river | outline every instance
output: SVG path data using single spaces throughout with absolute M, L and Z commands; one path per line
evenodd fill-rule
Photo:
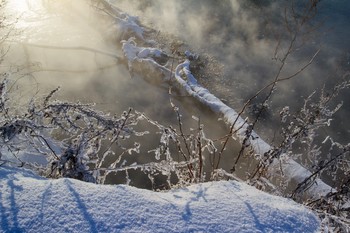
M 16 64 L 23 67 L 22 71 L 13 76 L 19 86 L 29 86 L 20 98 L 25 99 L 39 91 L 46 92 L 59 86 L 63 87 L 58 98 L 72 101 L 95 102 L 98 109 L 119 113 L 131 107 L 166 125 L 177 125 L 176 116 L 170 107 L 168 91 L 164 86 L 151 84 L 139 76 L 131 78 L 126 66 L 117 62 L 111 57 L 85 51 L 45 49 L 29 45 L 36 44 L 65 47 L 82 46 L 121 55 L 120 45 L 116 45 L 107 32 L 112 32 L 102 19 L 98 18 L 91 7 L 81 1 L 18 0 L 10 1 L 5 11 L 12 19 L 19 17 L 14 27 L 16 32 L 9 37 L 10 50 L 6 59 L 7 64 Z M 287 43 L 289 38 L 284 35 L 286 29 L 280 21 L 284 5 L 278 1 L 251 1 L 225 0 L 219 2 L 210 0 L 170 1 L 151 0 L 147 1 L 121 1 L 115 1 L 119 7 L 139 16 L 143 23 L 160 31 L 165 41 L 172 41 L 172 36 L 184 41 L 195 52 L 202 56 L 207 67 L 205 72 L 197 77 L 200 83 L 234 109 L 239 110 L 247 99 L 272 80 L 278 69 L 278 61 L 272 60 L 278 40 Z M 320 49 L 318 55 L 310 66 L 297 77 L 279 84 L 270 102 L 267 110 L 256 129 L 272 145 L 279 135 L 278 113 L 287 104 L 295 113 L 303 104 L 303 100 L 315 90 L 319 93 L 324 84 L 328 88 L 341 80 L 350 67 L 350 45 L 346 42 L 350 32 L 350 3 L 344 0 L 318 2 L 317 15 L 312 21 L 313 30 L 301 38 L 306 43 L 292 54 L 282 75 L 287 75 L 297 71 Z M 208 109 L 185 97 L 178 97 L 174 100 L 183 114 L 184 123 L 188 128 L 197 126 L 191 115 L 200 116 L 209 137 L 214 138 L 227 134 L 227 130 Z M 348 119 L 350 107 L 347 101 L 350 96 L 346 89 L 335 101 L 344 103 L 330 127 L 324 129 L 322 135 L 330 135 L 337 141 L 344 143 L 349 141 L 349 128 Z M 223 167 L 228 170 L 233 159 L 228 155 Z M 231 155 L 240 148 L 237 143 L 230 144 Z M 254 104 L 245 116 L 254 118 Z M 147 140 L 143 143 L 157 145 L 159 139 Z M 143 180 L 136 185 L 143 187 Z
M 201 77 L 201 82 L 219 97 L 223 98 L 238 111 L 246 100 L 267 84 L 272 81 L 279 67 L 279 62 L 272 59 L 279 40 L 285 47 L 291 38 L 286 34 L 286 27 L 283 21 L 284 9 L 290 7 L 290 1 L 250 1 L 226 0 L 218 2 L 209 0 L 171 1 L 163 1 L 151 0 L 146 2 L 132 1 L 117 1 L 122 7 L 141 17 L 143 21 L 162 31 L 166 31 L 178 36 L 184 40 L 200 53 L 207 53 L 222 65 L 221 74 L 214 73 Z M 345 0 L 335 1 L 319 1 L 317 5 L 317 12 L 308 26 L 309 33 L 299 36 L 303 44 L 293 52 L 289 59 L 288 64 L 281 76 L 287 75 L 297 71 L 310 60 L 316 51 L 321 50 L 311 65 L 297 77 L 284 83 L 280 83 L 272 99 L 270 108 L 263 124 L 261 131 L 269 139 L 274 134 L 276 117 L 272 117 L 284 106 L 290 106 L 292 110 L 298 111 L 303 103 L 303 100 L 315 90 L 319 92 L 322 87 L 326 84 L 326 90 L 336 83 L 341 81 L 345 73 L 349 71 L 350 65 L 350 46 L 347 40 L 350 35 L 350 14 L 350 3 Z M 326 129 L 335 139 L 344 143 L 349 140 L 349 127 L 347 119 L 350 109 L 350 105 L 345 102 L 349 99 L 349 91 L 345 90 L 335 102 L 344 101 L 344 106 L 335 117 L 334 124 L 330 128 Z M 295 1 L 299 3 L 303 1 Z

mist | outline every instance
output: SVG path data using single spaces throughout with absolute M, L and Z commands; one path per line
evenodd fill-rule
M 279 69 L 280 61 L 287 49 L 292 37 L 288 32 L 285 22 L 285 9 L 291 9 L 291 1 L 254 1 L 232 0 L 213 1 L 209 0 L 171 1 L 152 0 L 144 1 L 114 1 L 114 3 L 127 11 L 139 16 L 142 22 L 148 26 L 159 30 L 159 40 L 163 39 L 169 44 L 176 43 L 177 38 L 187 44 L 189 49 L 199 54 L 206 61 L 205 74 L 197 76 L 201 84 L 238 111 L 247 99 L 273 80 Z M 279 110 L 287 105 L 291 107 L 292 111 L 298 111 L 303 104 L 304 99 L 314 91 L 319 94 L 322 88 L 331 88 L 334 84 L 342 81 L 345 74 L 349 71 L 350 47 L 346 41 L 349 36 L 350 18 L 348 14 L 350 6 L 346 1 L 319 1 L 316 14 L 302 30 L 303 35 L 299 35 L 296 48 L 291 54 L 280 76 L 287 77 L 296 72 L 306 65 L 319 50 L 311 65 L 295 78 L 279 83 L 271 101 L 270 108 L 259 131 L 269 139 L 274 133 Z M 336 123 L 328 130 L 331 135 L 341 141 L 349 137 L 347 121 L 345 116 L 350 113 L 349 106 L 343 106 Z M 336 101 L 340 102 L 349 98 L 349 93 L 343 93 Z M 302 1 L 296 1 L 295 9 L 302 11 L 303 7 Z M 257 98 L 256 103 L 264 99 L 263 95 Z
M 42 48 L 30 45 L 36 44 L 60 47 L 86 47 L 122 56 L 118 39 L 122 39 L 113 26 L 112 22 L 89 5 L 89 1 L 80 0 L 70 1 L 18 0 L 10 3 L 6 11 L 19 19 L 15 26 L 16 32 L 11 37 L 9 42 L 10 50 L 6 61 L 9 66 L 21 63 L 21 69 L 13 78 L 18 86 L 28 87 L 17 99 L 24 101 L 33 96 L 42 95 L 61 85 L 58 98 L 62 100 L 79 101 L 86 103 L 96 103 L 96 108 L 116 114 L 120 114 L 131 107 L 164 124 L 177 124 L 177 119 L 169 104 L 168 88 L 145 81 L 141 75 L 131 77 L 125 64 L 119 63 L 118 59 L 89 51 Z M 246 100 L 274 79 L 280 64 L 278 58 L 282 57 L 291 39 L 284 23 L 284 9 L 289 6 L 289 1 L 197 0 L 164 1 L 158 0 L 137 1 L 113 0 L 115 5 L 132 14 L 140 17 L 140 22 L 148 27 L 159 31 L 155 39 L 165 47 L 175 48 L 179 45 L 199 55 L 202 62 L 196 76 L 201 84 L 230 106 L 239 111 Z M 310 61 L 314 54 L 320 49 L 318 55 L 310 66 L 294 79 L 279 83 L 267 112 L 256 129 L 268 142 L 272 141 L 277 129 L 278 113 L 282 107 L 289 105 L 292 111 L 297 111 L 303 104 L 303 100 L 315 90 L 319 92 L 324 85 L 330 86 L 342 79 L 344 71 L 349 70 L 349 46 L 345 43 L 350 33 L 346 8 L 350 5 L 343 2 L 332 3 L 321 1 L 318 6 L 318 11 L 310 26 L 313 30 L 297 40 L 300 47 L 291 54 L 281 76 L 282 78 L 294 73 Z M 174 100 L 181 108 L 185 125 L 189 128 L 197 123 L 192 120 L 191 115 L 200 116 L 206 130 L 212 133 L 211 138 L 217 138 L 227 133 L 227 129 L 218 124 L 216 116 L 203 106 L 185 97 L 179 97 Z M 339 141 L 346 140 L 349 134 L 347 120 L 350 109 L 344 105 L 335 122 L 327 133 Z M 346 100 L 350 95 L 345 93 L 336 100 Z M 263 99 L 263 95 L 256 100 L 256 104 Z M 255 116 L 251 113 L 247 113 L 250 118 Z
M 11 2 L 7 7 L 6 12 L 14 17 L 20 17 L 15 25 L 15 32 L 7 42 L 10 48 L 5 60 L 6 66 L 16 69 L 11 78 L 14 83 L 14 89 L 20 90 L 20 94 L 14 97 L 16 102 L 24 106 L 33 98 L 39 98 L 45 96 L 52 90 L 60 86 L 60 91 L 55 97 L 60 100 L 87 103 L 94 103 L 97 109 L 119 115 L 130 108 L 143 112 L 149 117 L 165 125 L 178 125 L 178 121 L 169 101 L 168 87 L 157 83 L 148 82 L 140 75 L 131 76 L 127 66 L 118 59 L 96 52 L 74 49 L 78 47 L 90 48 L 122 57 L 119 31 L 115 31 L 114 22 L 84 0 L 62 1 L 21 0 L 17 2 Z M 215 114 L 205 107 L 186 97 L 181 97 L 174 96 L 172 101 L 179 107 L 183 118 L 183 123 L 186 128 L 197 128 L 198 122 L 192 119 L 192 115 L 199 116 L 210 138 L 218 138 L 227 133 L 227 129 L 223 122 L 218 122 Z M 145 148 L 153 149 L 159 144 L 159 137 L 146 137 L 141 142 Z M 239 148 L 238 142 L 230 146 Z M 141 130 L 155 131 L 146 127 Z

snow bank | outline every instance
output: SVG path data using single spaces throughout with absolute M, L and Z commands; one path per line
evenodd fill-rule
M 123 185 L 97 185 L 70 179 L 49 180 L 39 177 L 28 170 L 5 167 L 0 167 L 0 232 L 125 232 L 316 232 L 320 223 L 316 216 L 302 206 L 290 200 L 270 195 L 257 190 L 250 186 L 232 181 L 225 181 L 195 185 L 182 189 L 159 193 L 135 188 Z

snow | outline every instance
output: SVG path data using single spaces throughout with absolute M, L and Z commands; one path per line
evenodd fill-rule
M 319 221 L 315 215 L 304 207 L 290 200 L 267 194 L 245 184 L 232 181 L 224 181 L 199 184 L 166 192 L 156 192 L 139 189 L 124 185 L 99 185 L 68 179 L 49 180 L 38 176 L 32 172 L 21 168 L 13 168 L 2 166 L 0 170 L 0 232 L 153 232 L 318 232 Z

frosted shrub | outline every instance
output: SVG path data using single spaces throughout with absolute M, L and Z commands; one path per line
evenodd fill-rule
M 292 158 L 298 161 L 311 172 L 303 181 L 296 185 L 296 189 L 290 190 L 285 195 L 300 201 L 304 201 L 304 204 L 313 208 L 322 217 L 324 230 L 325 232 L 327 227 L 330 232 L 345 232 L 349 225 L 349 213 L 350 195 L 349 184 L 350 164 L 349 160 L 350 150 L 350 143 L 346 144 L 342 144 L 334 141 L 331 136 L 327 135 L 323 139 L 319 131 L 329 126 L 334 117 L 335 113 L 341 108 L 342 103 L 335 105 L 331 102 L 339 93 L 342 90 L 350 87 L 350 81 L 347 80 L 337 85 L 327 93 L 323 89 L 318 96 L 316 92 L 312 93 L 309 97 L 305 99 L 303 107 L 293 115 L 288 107 L 284 107 L 280 112 L 282 124 L 281 133 L 282 139 L 280 143 L 272 148 L 261 157 L 258 156 L 259 162 L 257 167 L 250 177 L 250 182 L 261 188 L 269 185 L 266 181 L 265 177 L 267 170 L 276 160 L 283 161 Z M 316 178 L 320 178 L 331 184 L 335 189 L 327 195 L 314 200 L 303 200 L 303 192 L 311 187 L 316 182 Z M 283 187 L 288 187 L 290 183 L 281 183 L 276 189 Z M 279 172 L 280 177 L 285 175 L 282 167 Z
M 16 94 L 7 92 L 8 80 L 4 79 L 0 84 L 1 95 L 0 100 L 1 112 L 0 116 L 1 124 L 0 130 L 1 140 L 0 144 L 2 155 L 0 159 L 1 164 L 9 163 L 34 169 L 43 175 L 51 178 L 68 177 L 95 183 L 105 183 L 109 174 L 124 174 L 127 183 L 131 182 L 129 173 L 136 170 L 141 171 L 151 182 L 153 187 L 158 187 L 155 183 L 155 177 L 160 175 L 165 177 L 165 188 L 169 188 L 174 185 L 185 185 L 213 179 L 217 179 L 217 172 L 214 168 L 207 175 L 204 170 L 206 160 L 210 162 L 216 152 L 214 142 L 206 137 L 199 118 L 194 117 L 197 127 L 186 134 L 182 124 L 181 115 L 177 107 L 171 104 L 178 119 L 178 130 L 171 126 L 165 126 L 149 118 L 142 113 L 130 109 L 124 112 L 120 116 L 108 114 L 95 110 L 91 104 L 74 103 L 55 100 L 53 97 L 59 88 L 52 91 L 43 98 L 31 99 L 26 105 L 26 109 L 22 106 L 16 107 L 13 98 L 8 97 Z M 147 152 L 142 150 L 142 145 L 135 140 L 141 137 L 159 137 L 159 146 Z M 148 157 L 150 162 L 143 163 L 135 162 L 130 164 L 128 155 L 141 154 Z M 140 121 L 156 128 L 156 134 L 151 136 L 149 131 L 139 131 L 135 129 Z M 28 158 L 37 155 L 44 156 L 45 161 L 34 161 Z

